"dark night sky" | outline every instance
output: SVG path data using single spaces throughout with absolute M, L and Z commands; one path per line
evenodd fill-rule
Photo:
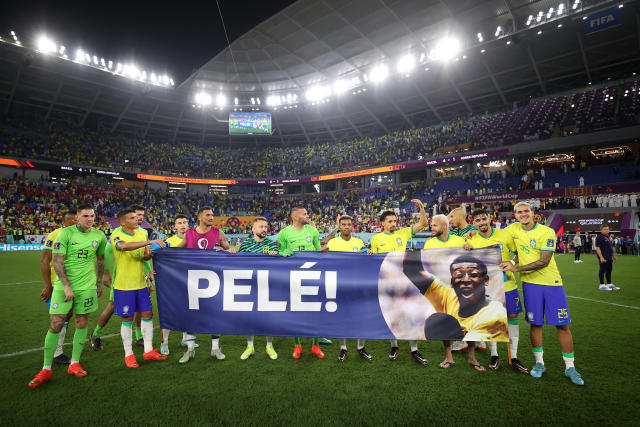
M 162 3 L 97 1 L 74 2 L 70 1 L 40 2 L 16 1 L 3 5 L 0 15 L 0 34 L 5 35 L 14 29 L 25 45 L 28 39 L 44 32 L 60 44 L 64 44 L 72 57 L 77 48 L 83 48 L 86 52 L 115 62 L 134 63 L 142 69 L 172 76 L 177 85 L 189 76 L 195 68 L 199 67 L 226 47 L 226 40 L 215 0 L 204 2 L 172 2 L 167 5 Z M 231 42 L 258 24 L 294 2 L 293 0 L 267 0 L 261 1 L 219 0 L 227 31 Z

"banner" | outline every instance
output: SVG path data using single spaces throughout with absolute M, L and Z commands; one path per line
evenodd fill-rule
M 466 251 L 461 248 L 451 248 L 381 254 L 298 252 L 289 257 L 244 253 L 237 254 L 181 248 L 164 248 L 155 252 L 154 259 L 159 317 L 162 328 L 193 333 L 247 335 L 390 339 L 463 339 L 473 341 L 508 341 L 503 275 L 498 266 L 501 258 L 499 247 L 494 247 Z
M 584 34 L 590 34 L 604 30 L 621 24 L 621 12 L 618 6 L 615 6 L 608 9 L 593 13 L 584 19 Z
M 0 251 L 19 251 L 38 250 L 42 250 L 43 248 L 43 244 L 0 244 Z
M 25 236 L 25 243 L 32 244 L 44 244 L 47 235 L 34 235 L 28 234 L 26 235 Z

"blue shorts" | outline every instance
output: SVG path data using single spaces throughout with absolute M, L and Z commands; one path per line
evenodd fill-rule
M 545 324 L 545 317 L 547 325 L 562 326 L 571 324 L 567 299 L 563 286 L 548 286 L 523 282 L 523 292 L 526 315 L 527 322 L 533 325 L 541 325 Z
M 149 289 L 145 287 L 146 288 L 135 290 L 122 290 L 114 289 L 114 304 L 115 314 L 122 317 L 132 317 L 136 312 L 140 312 L 140 313 L 153 310 L 151 302 Z
M 46 301 L 46 305 L 48 310 L 50 309 L 51 299 L 51 297 L 49 297 Z
M 523 311 L 520 297 L 518 289 L 513 289 L 513 290 L 505 292 L 506 310 L 508 314 L 517 314 Z

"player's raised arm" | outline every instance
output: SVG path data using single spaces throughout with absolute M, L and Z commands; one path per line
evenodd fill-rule
M 423 203 L 418 199 L 412 199 L 411 202 L 416 205 L 419 209 L 420 217 L 418 222 L 412 226 L 412 231 L 414 235 L 418 233 L 428 226 L 428 221 L 425 209 Z
M 424 271 L 422 264 L 421 251 L 409 251 L 411 252 L 406 252 L 403 263 L 403 272 L 419 290 L 423 294 L 425 293 L 434 281 L 434 276 Z

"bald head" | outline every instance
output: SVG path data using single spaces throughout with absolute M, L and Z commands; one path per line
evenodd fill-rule
M 465 209 L 461 208 L 455 208 L 450 212 L 448 216 L 448 220 L 452 227 L 462 229 L 468 225 L 466 220 L 467 214 Z

